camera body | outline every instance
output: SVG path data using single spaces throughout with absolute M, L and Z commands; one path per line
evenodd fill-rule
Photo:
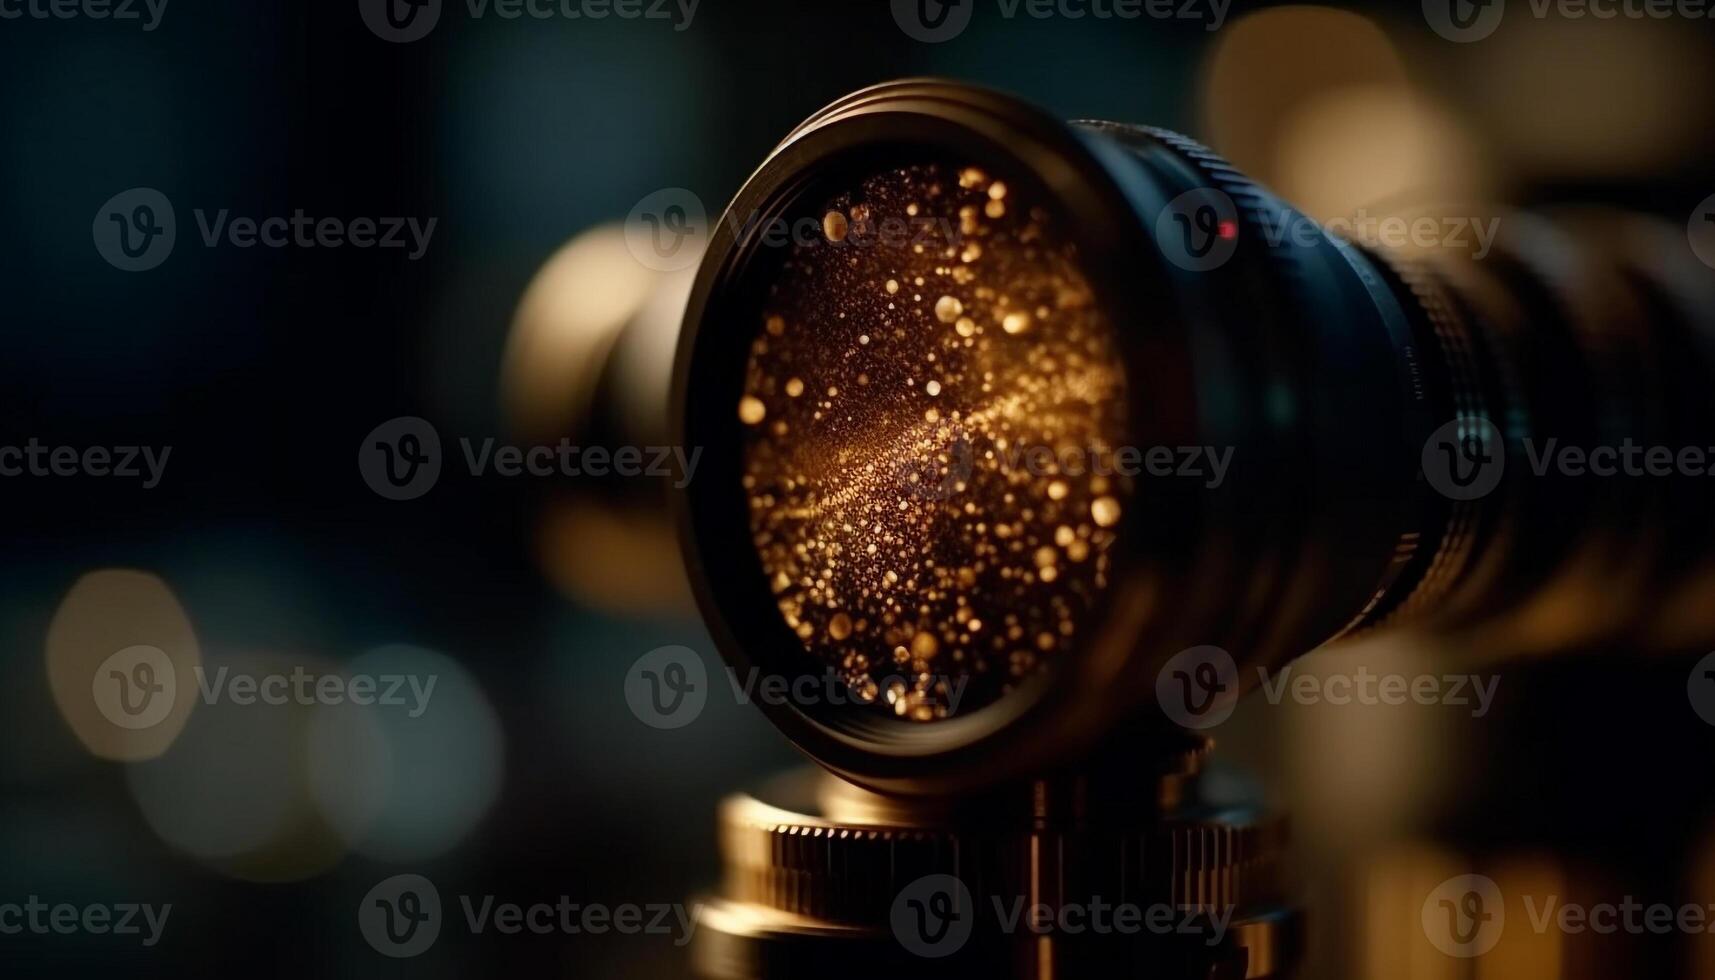
M 1167 131 L 1099 122 L 1065 123 L 1007 96 L 959 84 L 912 79 L 863 90 L 829 106 L 792 131 L 749 180 L 713 234 L 690 299 L 676 361 L 672 409 L 677 443 L 707 447 L 702 478 L 677 498 L 684 551 L 701 611 L 722 654 L 738 671 L 848 685 L 859 697 L 764 704 L 772 722 L 835 778 L 816 801 L 739 799 L 722 816 L 729 877 L 705 972 L 749 976 L 786 963 L 834 970 L 865 942 L 896 958 L 912 915 L 970 912 L 980 937 L 962 956 L 1039 976 L 1123 966 L 1195 977 L 1280 976 L 1295 958 L 1297 923 L 1279 880 L 1281 830 L 1253 808 L 1216 806 L 1200 793 L 1201 719 L 1225 711 L 1266 672 L 1330 641 L 1402 622 L 1432 628 L 1488 654 L 1552 653 L 1619 639 L 1668 654 L 1715 635 L 1715 612 L 1694 598 L 1710 583 L 1715 514 L 1694 478 L 1600 482 L 1534 464 L 1541 446 L 1704 446 L 1715 431 L 1715 286 L 1645 219 L 1608 213 L 1553 220 L 1510 212 L 1488 260 L 1407 256 L 1330 234 L 1193 141 Z M 984 912 L 1020 895 L 1057 907 L 1119 893 L 1239 924 L 1202 948 L 1159 930 L 1119 941 L 982 926 Z M 1215 482 L 1072 470 L 1059 455 L 1047 472 L 1016 472 L 1017 446 L 1033 436 L 1058 448 L 1082 438 L 1135 462 L 1212 448 L 1223 463 Z M 890 218 L 945 218 L 924 236 L 870 235 Z M 967 681 L 988 692 L 974 707 L 948 695 Z M 806 242 L 766 235 L 775 227 L 820 229 Z M 951 890 L 910 900 L 927 879 Z

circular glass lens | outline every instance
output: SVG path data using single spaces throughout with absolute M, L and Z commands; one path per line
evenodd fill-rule
M 930 162 L 860 175 L 789 226 L 792 241 L 763 295 L 737 412 L 744 429 L 743 470 L 752 539 L 785 623 L 850 700 L 897 718 L 929 722 L 990 704 L 1072 651 L 1107 580 L 1111 549 L 1132 489 L 1122 450 L 1127 416 L 1125 379 L 1113 327 L 1093 296 L 1070 238 L 1051 211 L 976 167 Z

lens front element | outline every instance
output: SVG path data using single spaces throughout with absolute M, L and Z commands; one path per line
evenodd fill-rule
M 762 295 L 737 415 L 744 426 L 743 471 L 753 542 L 783 619 L 814 659 L 884 715 L 928 723 L 992 703 L 1072 650 L 1107 579 L 1109 556 L 1132 487 L 1114 460 L 1126 441 L 1126 383 L 1111 324 L 1093 297 L 1075 249 L 1048 209 L 977 167 L 930 161 L 855 176 L 844 188 L 805 202 L 817 233 L 796 237 Z

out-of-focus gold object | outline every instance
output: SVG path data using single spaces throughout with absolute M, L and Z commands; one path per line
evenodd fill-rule
M 502 365 L 501 386 L 503 402 L 511 428 L 522 438 L 554 441 L 588 417 L 609 356 L 623 333 L 660 285 L 660 274 L 640 265 L 626 247 L 622 227 L 605 224 L 576 236 L 547 260 L 525 291 L 515 315 Z
M 502 402 L 512 437 L 531 444 L 554 446 L 564 438 L 579 446 L 665 447 L 668 443 L 667 404 L 674 343 L 695 268 L 663 272 L 641 264 L 628 247 L 623 226 L 611 223 L 582 232 L 549 258 L 528 286 L 515 315 L 501 373 Z M 603 610 L 624 615 L 686 610 L 691 603 L 665 514 L 667 486 L 657 477 L 632 477 L 629 481 L 586 479 L 556 485 L 544 496 L 534 546 L 548 579 L 568 595 Z

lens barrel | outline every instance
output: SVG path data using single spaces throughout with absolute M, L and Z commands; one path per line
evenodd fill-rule
M 1676 645 L 1715 634 L 1715 604 L 1707 604 L 1715 530 L 1708 486 L 1687 452 L 1715 446 L 1715 282 L 1686 250 L 1641 218 L 1597 214 L 1558 219 L 1494 211 L 1500 234 L 1486 257 L 1409 255 L 1332 235 L 1192 140 L 1161 130 L 1101 122 L 1064 123 L 1006 95 L 948 82 L 916 80 L 885 84 L 841 99 L 796 128 L 749 180 L 713 234 L 680 335 L 673 408 L 679 443 L 704 448 L 702 473 L 679 499 L 682 536 L 697 598 L 717 644 L 735 670 L 798 678 L 822 671 L 783 620 L 751 542 L 739 454 L 745 361 L 771 271 L 783 260 L 761 230 L 806 215 L 823 193 L 853 173 L 930 155 L 967 160 L 1051 207 L 1074 235 L 1085 275 L 1116 330 L 1128 389 L 1130 442 L 1141 452 L 1212 450 L 1230 461 L 1221 479 L 1140 479 L 1120 523 L 1106 589 L 1076 652 L 994 704 L 928 724 L 906 724 L 822 699 L 764 704 L 772 720 L 819 763 L 860 784 L 887 792 L 959 793 L 1063 765 L 1115 730 L 1170 730 L 1174 718 L 1154 697 L 1164 664 L 1182 650 L 1215 646 L 1231 658 L 1230 697 L 1293 657 L 1351 633 L 1405 621 L 1448 630 L 1497 630 L 1507 649 L 1549 649 L 1621 633 Z M 1652 449 L 1673 455 L 1662 476 L 1648 466 Z M 1595 460 L 1614 461 L 1617 475 L 1595 474 Z

